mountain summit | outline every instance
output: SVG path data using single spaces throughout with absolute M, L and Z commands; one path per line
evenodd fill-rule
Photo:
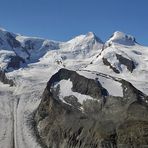
M 118 43 L 118 44 L 129 45 L 130 46 L 131 45 L 135 45 L 136 41 L 135 37 L 134 37 L 131 35 L 126 34 L 122 32 L 116 31 L 107 42 L 107 44 Z

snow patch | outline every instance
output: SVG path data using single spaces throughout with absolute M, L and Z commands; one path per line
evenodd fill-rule
M 58 88 L 56 87 L 60 86 L 60 92 L 59 90 L 60 95 L 59 93 L 59 98 L 62 102 L 67 103 L 64 101 L 64 97 L 73 95 L 74 96 L 77 98 L 79 103 L 82 104 L 84 103 L 82 102 L 88 99 L 91 99 L 92 101 L 93 98 L 87 95 L 84 95 L 77 92 L 73 92 L 72 89 L 73 85 L 71 81 L 70 82 L 70 78 L 69 80 L 62 80 L 55 85 L 54 88 Z

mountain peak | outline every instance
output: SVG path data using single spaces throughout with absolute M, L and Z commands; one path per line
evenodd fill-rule
M 107 44 L 112 44 L 113 42 L 116 43 L 126 45 L 132 46 L 130 45 L 135 45 L 136 41 L 134 36 L 127 34 L 124 33 L 119 31 L 115 31 L 117 32 L 114 32 L 110 39 L 107 41 Z
M 96 36 L 94 32 L 89 32 L 85 35 L 91 37 L 95 37 Z
M 94 32 L 88 32 L 85 36 L 85 38 L 87 38 L 91 40 L 92 40 L 92 39 L 97 41 L 99 43 L 103 44 L 103 42 L 99 37 L 98 38 Z
M 78 44 L 83 42 L 87 43 L 85 42 L 92 42 L 96 41 L 101 44 L 103 44 L 103 41 L 95 35 L 96 34 L 92 32 L 88 32 L 88 33 L 82 35 L 82 34 L 77 36 L 67 42 L 69 43 Z
M 5 29 L 0 27 L 0 31 L 7 31 Z

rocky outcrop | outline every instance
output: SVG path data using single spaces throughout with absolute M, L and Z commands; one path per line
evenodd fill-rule
M 3 39 L 0 38 L 0 45 L 3 45 L 3 41 L 4 43 Z
M 29 50 L 34 49 L 34 44 L 31 40 L 27 40 L 25 43 L 25 49 Z
M 5 84 L 10 84 L 8 85 L 13 86 L 14 84 L 13 80 L 7 78 L 4 71 L 0 70 L 0 81 Z
M 124 57 L 122 55 L 116 54 L 116 56 L 120 63 L 126 66 L 129 71 L 131 72 L 136 68 L 135 63 L 131 60 Z
M 11 47 L 13 50 L 13 48 L 17 48 L 21 47 L 21 43 L 15 39 L 15 38 L 11 33 L 7 32 L 6 34 L 6 38 L 8 43 Z
M 73 86 L 72 90 L 75 92 L 77 92 L 83 94 L 88 95 L 92 97 L 97 98 L 101 97 L 101 93 L 103 88 L 102 89 L 101 84 L 99 88 L 98 85 L 95 81 L 96 80 L 86 78 L 86 77 L 80 75 L 74 71 L 72 71 L 65 69 L 60 69 L 59 72 L 52 76 L 47 85 L 47 88 L 50 92 L 51 86 L 52 84 L 58 82 L 62 80 L 66 80 L 70 79 L 71 82 L 72 80 Z
M 107 58 L 103 57 L 102 60 L 104 64 L 105 65 L 110 67 L 114 72 L 119 74 L 120 72 L 121 71 L 122 71 L 121 65 L 122 65 L 126 66 L 128 70 L 132 73 L 133 71 L 136 67 L 136 63 L 131 59 L 126 58 L 121 55 L 116 53 L 115 55 L 118 61 L 118 67 L 116 66 L 117 67 L 112 66 L 112 65 L 108 60 Z
M 25 62 L 26 61 L 22 58 L 16 55 L 17 56 L 12 56 L 8 57 L 10 58 L 10 61 L 7 66 L 7 69 L 11 69 L 10 68 L 16 69 L 20 68 L 21 64 L 24 64 Z
M 104 64 L 105 65 L 110 67 L 114 72 L 119 74 L 120 72 L 120 71 L 111 65 L 111 64 L 106 58 L 102 58 L 102 60 Z
M 124 80 L 117 80 L 121 83 L 123 91 L 123 97 L 107 96 L 101 93 L 104 88 L 100 85 L 94 80 L 81 76 L 76 72 L 64 69 L 60 69 L 56 74 L 51 77 L 43 94 L 41 102 L 35 114 L 34 121 L 35 119 L 36 132 L 40 140 L 41 146 L 49 148 L 133 148 L 138 148 L 148 146 L 148 106 L 145 100 L 146 96 L 141 92 L 135 88 L 128 82 Z M 70 104 L 65 103 L 58 99 L 58 95 L 53 94 L 58 91 L 52 86 L 62 80 L 70 80 L 73 84 L 72 90 L 75 92 L 91 96 L 93 99 L 83 101 L 83 104 L 77 104 L 77 98 L 74 96 L 69 96 L 64 99 L 68 100 Z M 101 101 L 105 98 L 106 100 L 105 102 Z

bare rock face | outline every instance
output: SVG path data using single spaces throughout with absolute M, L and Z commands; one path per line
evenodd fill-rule
M 34 44 L 31 40 L 27 40 L 25 43 L 25 49 L 29 50 L 34 49 Z
M 101 89 L 102 89 L 101 84 L 99 88 L 98 85 L 95 81 L 95 80 L 90 79 L 83 77 L 85 76 L 77 75 L 79 74 L 74 71 L 72 71 L 65 69 L 60 69 L 59 72 L 52 76 L 47 85 L 47 88 L 50 92 L 51 86 L 51 85 L 62 80 L 66 80 L 70 79 L 72 81 L 73 85 L 72 91 L 77 92 L 83 94 L 88 95 L 92 97 L 97 98 L 101 97 Z
M 2 38 L 0 38 L 0 46 L 3 45 L 3 41 L 4 42 Z
M 121 97 L 113 96 L 102 93 L 104 90 L 107 91 L 100 83 L 96 83 L 95 79 L 90 79 L 78 74 L 77 72 L 64 69 L 60 69 L 56 74 L 52 76 L 48 83 L 46 88 L 43 93 L 41 102 L 35 114 L 35 120 L 36 132 L 39 138 L 41 145 L 46 148 L 140 148 L 148 146 L 148 106 L 146 102 L 147 97 L 141 92 L 134 87 L 128 82 L 124 80 L 112 80 L 115 81 L 120 81 L 123 92 L 123 96 Z M 59 98 L 59 93 L 62 86 L 56 87 L 52 87 L 62 80 L 68 80 L 73 83 L 72 91 L 81 94 L 90 96 L 93 99 L 87 99 L 82 102 L 84 103 L 79 103 L 77 97 L 72 95 L 70 96 L 66 96 L 62 102 Z
M 111 64 L 106 58 L 102 58 L 102 60 L 104 64 L 105 65 L 110 67 L 114 72 L 119 74 L 120 72 L 120 71 L 111 65 Z
M 135 63 L 131 60 L 124 57 L 122 55 L 116 54 L 116 56 L 120 63 L 126 66 L 129 71 L 131 72 L 136 68 Z
M 5 84 L 10 84 L 8 85 L 13 86 L 14 84 L 13 80 L 7 78 L 4 71 L 0 70 L 0 81 Z
M 12 56 L 8 57 L 10 58 L 10 61 L 7 66 L 7 69 L 11 68 L 16 69 L 20 68 L 21 66 L 20 67 L 21 63 L 25 63 L 25 60 L 17 55 L 16 56 Z
M 11 33 L 7 32 L 6 35 L 7 41 L 9 45 L 13 48 L 16 48 L 21 47 L 21 43 L 15 39 L 15 38 Z
M 136 64 L 132 59 L 128 59 L 122 56 L 123 55 L 115 54 L 116 57 L 119 62 L 118 61 L 119 64 L 117 65 L 122 65 L 126 66 L 128 70 L 132 73 L 135 68 L 136 68 Z M 117 67 L 113 66 L 112 65 L 108 60 L 108 59 L 103 57 L 102 60 L 104 64 L 105 65 L 110 67 L 114 72 L 119 74 L 122 70 L 123 69 L 119 68 L 121 66 Z

